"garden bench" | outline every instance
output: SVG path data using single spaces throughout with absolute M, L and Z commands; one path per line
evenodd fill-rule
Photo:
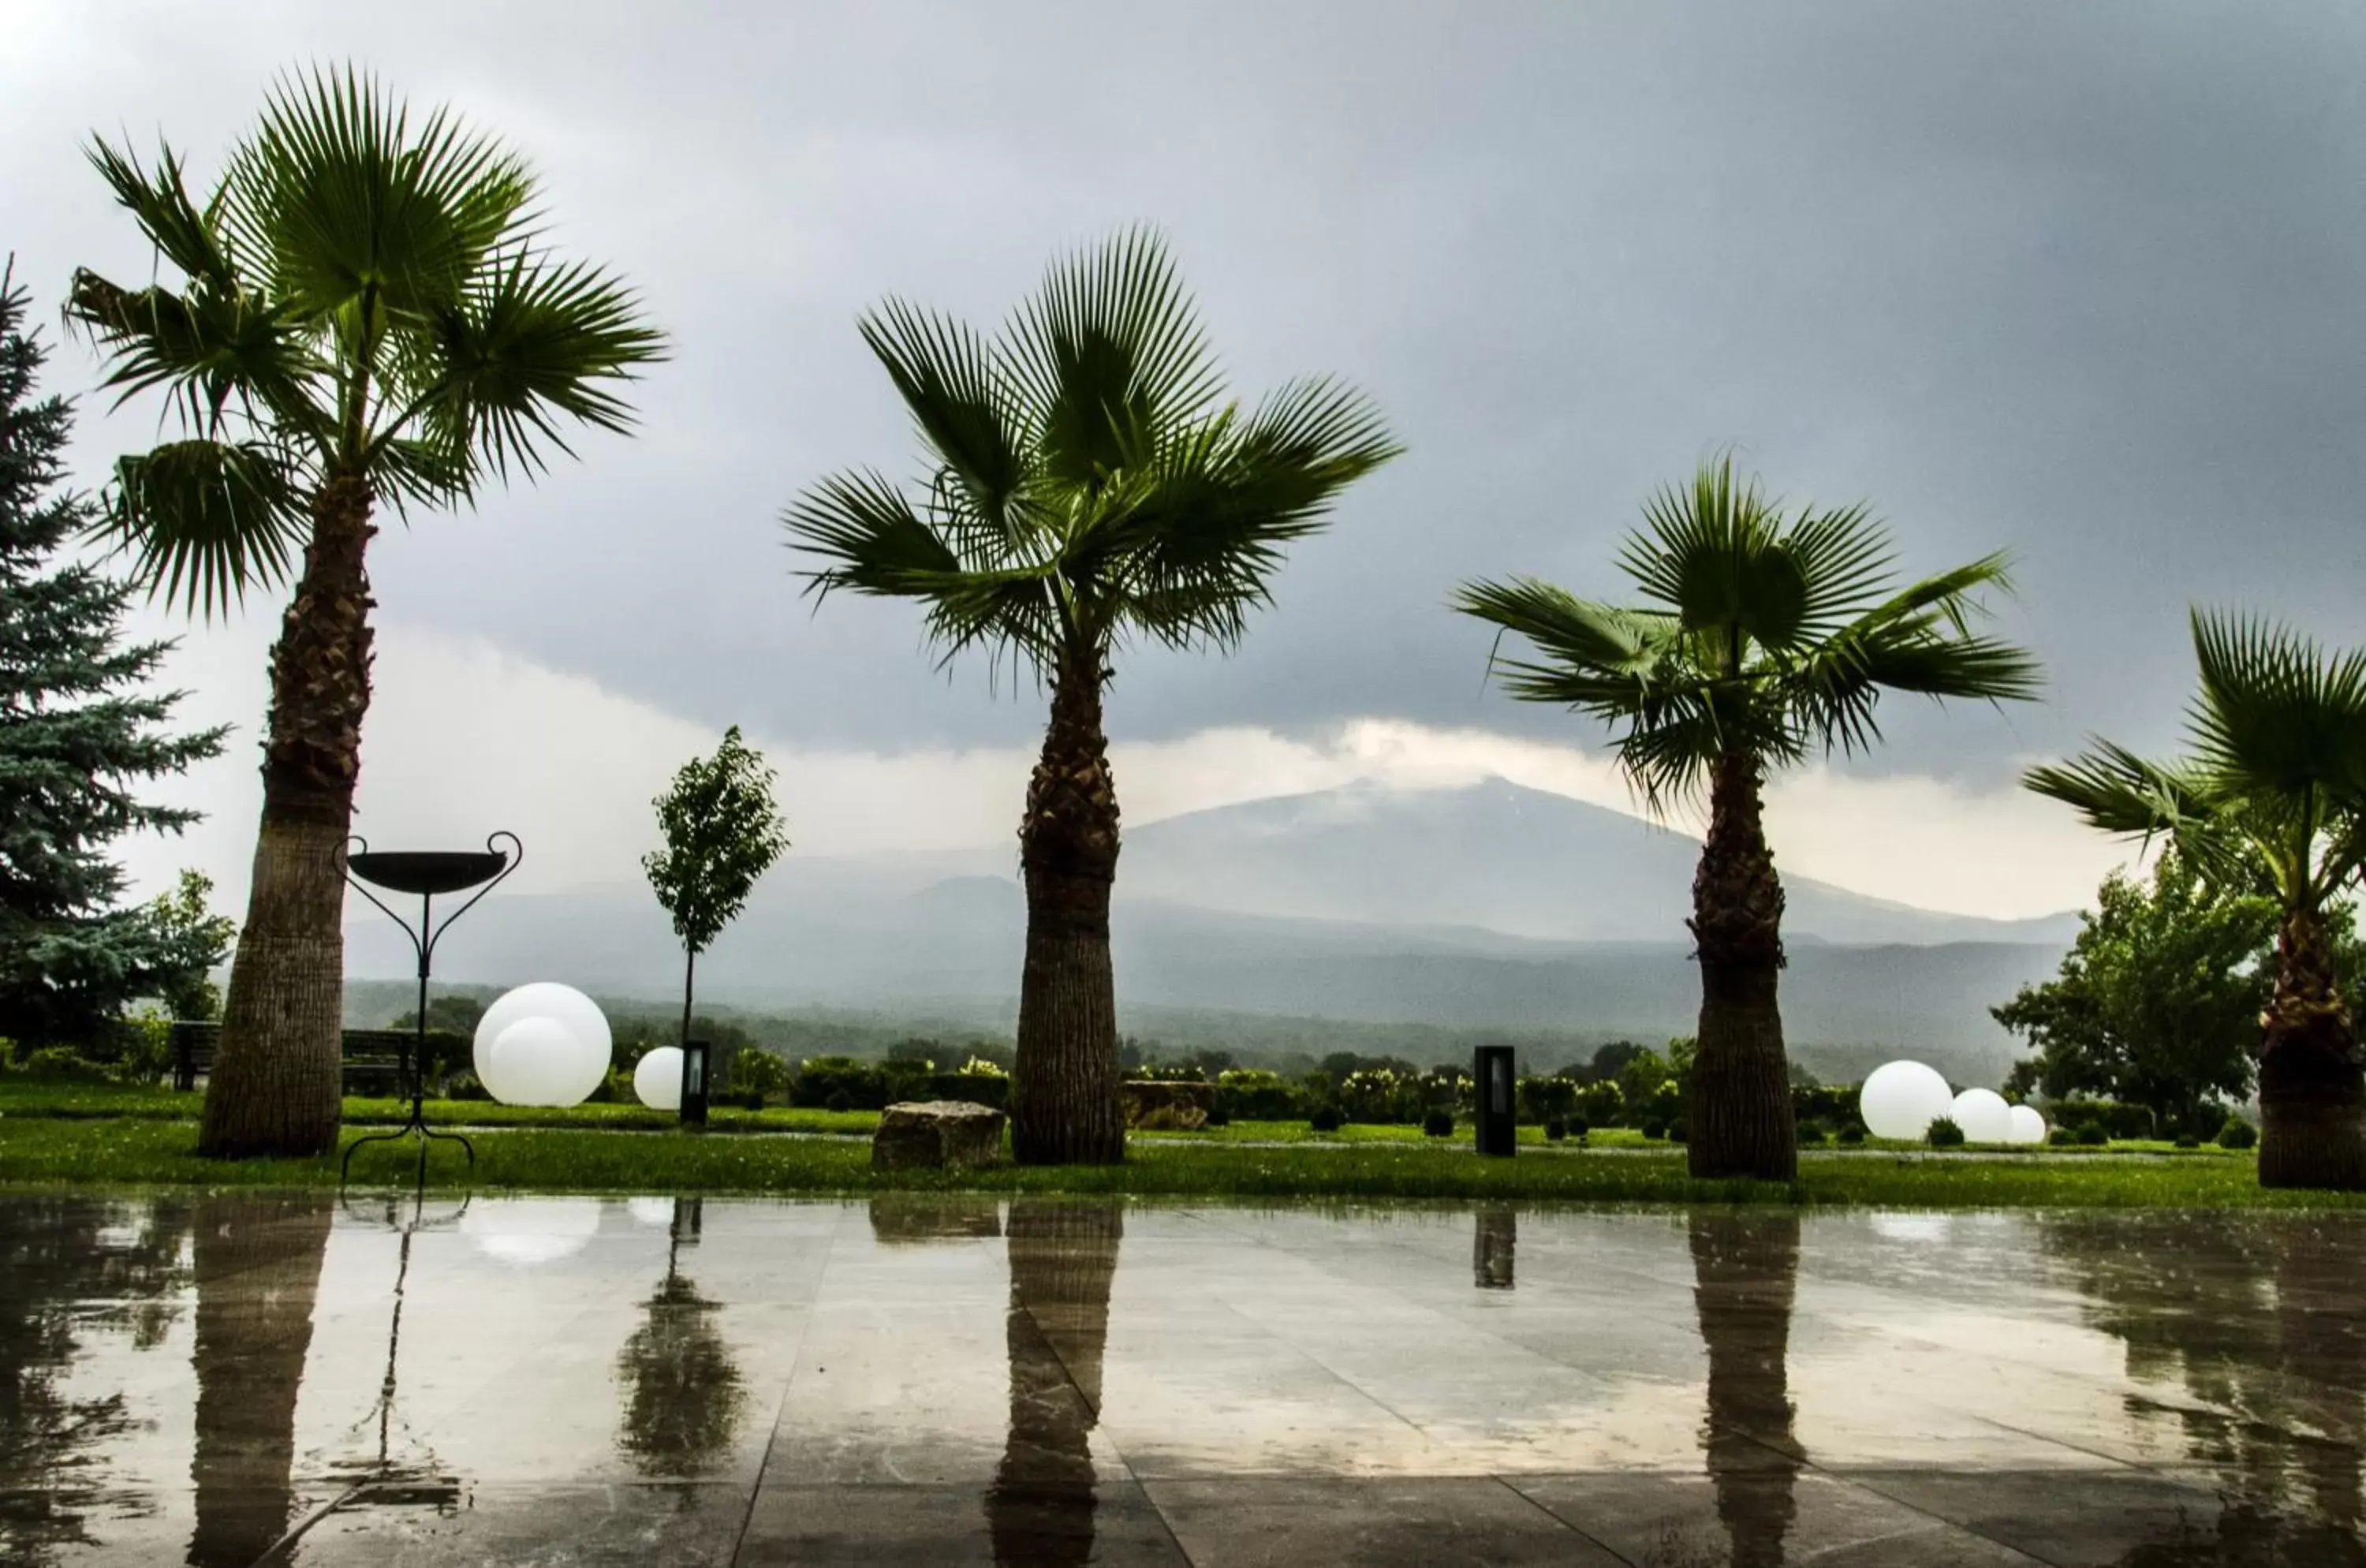
M 343 1090 L 345 1094 L 392 1097 L 403 1092 L 403 1055 L 415 1037 L 408 1032 L 386 1030 L 345 1030 L 343 1034 Z M 184 1091 L 193 1090 L 198 1079 L 210 1073 L 219 1043 L 220 1025 L 215 1021 L 176 1021 L 172 1025 L 172 1075 L 175 1089 Z

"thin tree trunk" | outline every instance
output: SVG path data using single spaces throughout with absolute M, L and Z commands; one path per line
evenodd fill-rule
M 1021 1164 L 1118 1163 L 1125 1156 L 1108 911 L 1120 847 L 1118 807 L 1101 726 L 1101 668 L 1097 649 L 1065 658 L 1055 672 L 1051 716 L 1041 760 L 1031 778 L 1020 840 L 1029 910 L 1011 1105 L 1014 1156 Z
M 2366 1077 L 2361 1077 L 2358 1037 L 2338 988 L 2332 945 L 2321 918 L 2312 910 L 2288 911 L 2279 931 L 2275 988 L 2263 1020 L 2259 1095 L 2262 1120 L 2258 1177 L 2263 1187 L 2366 1190 Z
M 292 1521 L 296 1410 L 310 1340 L 320 1275 L 332 1224 L 332 1203 L 326 1193 L 283 1197 L 240 1196 L 202 1200 L 197 1204 L 193 1258 L 197 1299 L 193 1363 L 197 1386 L 192 1471 L 196 1523 L 186 1558 L 192 1568 L 244 1568 L 277 1541 Z
M 1759 1216 L 1696 1212 L 1690 1218 L 1690 1244 L 1696 1269 L 1696 1306 L 1707 1359 L 1706 1462 L 1730 1543 L 1733 1568 L 1779 1568 L 1786 1561 L 1786 1539 L 1796 1517 L 1796 1477 L 1805 1456 L 1794 1435 L 1795 1407 L 1787 1393 L 1787 1339 L 1794 1302 L 1799 1245 L 1799 1220 L 1791 1213 Z
M 246 918 L 236 946 L 219 1046 L 204 1104 L 200 1152 L 216 1156 L 310 1156 L 334 1149 L 340 1127 L 344 878 L 364 715 L 369 699 L 372 632 L 365 554 L 373 528 L 369 489 L 359 479 L 340 477 L 326 484 L 313 501 L 313 537 L 271 662 L 272 699 L 264 763 L 264 800 Z
M 685 1050 L 690 1041 L 693 1023 L 693 988 L 694 971 L 695 949 L 686 949 L 684 997 L 680 1043 Z
M 1786 901 L 1763 830 L 1760 773 L 1754 755 L 1729 754 L 1716 764 L 1711 777 L 1711 821 L 1695 879 L 1693 930 L 1703 987 L 1689 1108 L 1688 1162 L 1692 1176 L 1789 1181 L 1796 1177 L 1797 1146 L 1776 986 L 1784 957 L 1779 926 Z

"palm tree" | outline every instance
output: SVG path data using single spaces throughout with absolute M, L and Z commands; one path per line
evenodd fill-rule
M 533 175 L 519 159 L 439 110 L 417 123 L 373 81 L 350 70 L 284 79 L 201 204 L 187 193 L 181 159 L 166 147 L 152 167 L 102 141 L 90 157 L 178 282 L 129 289 L 85 269 L 75 274 L 67 312 L 106 353 L 120 396 L 163 390 L 180 438 L 118 459 L 105 528 L 165 598 L 208 617 L 253 588 L 296 583 L 272 657 L 263 806 L 250 897 L 204 1112 L 200 1146 L 214 1156 L 307 1155 L 333 1146 L 338 1130 L 343 873 L 372 658 L 366 549 L 380 502 L 406 509 L 468 502 L 486 479 L 535 474 L 565 442 L 564 420 L 615 431 L 631 421 L 620 385 L 661 352 L 628 289 L 594 267 L 554 260 L 543 241 Z
M 1118 807 L 1103 735 L 1103 693 L 1116 648 L 1136 637 L 1180 649 L 1234 646 L 1290 542 L 1319 531 L 1340 491 L 1397 453 L 1373 409 L 1355 391 L 1328 380 L 1290 382 L 1249 412 L 1227 399 L 1200 328 L 1156 235 L 1136 230 L 1057 265 L 997 339 L 893 299 L 862 318 L 860 330 L 913 416 L 930 477 L 912 495 L 873 472 L 840 472 L 812 486 L 783 516 L 794 540 L 828 564 L 806 575 L 810 590 L 919 599 L 944 658 L 978 647 L 1051 684 L 1051 717 L 1019 832 L 1029 913 L 1012 1103 L 1014 1151 L 1021 1162 L 1118 1162 L 1124 1153 L 1108 914 L 1120 844 Z
M 2196 612 L 2191 625 L 2202 685 L 2187 716 L 2191 756 L 2171 762 L 2153 762 L 2107 740 L 2068 763 L 2034 768 L 2024 779 L 2030 789 L 2075 807 L 2089 823 L 2107 832 L 2142 838 L 2165 834 L 2191 863 L 2239 886 L 2263 886 L 2281 904 L 2274 983 L 2260 1028 L 2259 1089 L 2262 1130 L 2258 1173 L 2262 1186 L 2366 1190 L 2366 1089 L 2354 1020 L 2344 998 L 2326 909 L 2366 867 L 2366 649 L 2327 655 L 2313 641 L 2251 617 Z
M 1796 1138 L 1777 994 L 1784 896 L 1762 826 L 1762 787 L 1769 770 L 1837 749 L 1853 755 L 1880 739 L 1875 711 L 1884 691 L 1996 701 L 2034 695 L 2038 670 L 2024 651 L 1968 631 L 1977 589 L 2007 586 L 2004 557 L 1992 556 L 1895 591 L 1887 536 L 1862 506 L 1783 517 L 1754 482 L 1737 483 L 1728 457 L 1702 465 L 1690 486 L 1661 491 L 1617 558 L 1648 603 L 1636 608 L 1589 601 L 1532 578 L 1464 583 L 1452 604 L 1527 641 L 1533 660 L 1490 659 L 1515 699 L 1560 705 L 1618 728 L 1617 760 L 1653 816 L 1707 792 L 1710 819 L 1695 882 L 1693 919 L 1703 991 L 1689 1112 L 1689 1166 L 1694 1176 L 1789 1180 L 1796 1175 Z

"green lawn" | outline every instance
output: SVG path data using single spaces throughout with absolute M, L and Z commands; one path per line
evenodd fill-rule
M 1465 1144 L 1383 1136 L 1256 1148 L 1248 1135 L 1142 1137 L 1120 1168 L 998 1168 L 951 1178 L 936 1172 L 873 1173 L 865 1142 L 847 1137 L 724 1135 L 528 1126 L 477 1134 L 477 1185 L 490 1189 L 655 1193 L 857 1194 L 884 1190 L 962 1190 L 1258 1198 L 1482 1198 L 1530 1201 L 1759 1201 L 1966 1209 L 2010 1207 L 2347 1207 L 2366 1205 L 2366 1197 L 2262 1192 L 2250 1157 L 2220 1153 L 2162 1160 L 1980 1160 L 1932 1156 L 1808 1154 L 1797 1187 L 1691 1181 L 1679 1151 L 1659 1148 L 1632 1153 L 1538 1147 L 1511 1161 L 1479 1159 Z M 109 1116 L 0 1110 L 0 1183 L 82 1189 L 116 1184 L 332 1186 L 338 1174 L 334 1159 L 219 1163 L 197 1157 L 189 1097 L 175 1097 L 182 1114 L 165 1115 L 143 1094 L 139 1113 Z M 356 1179 L 372 1183 L 408 1181 L 415 1168 L 416 1144 L 370 1145 L 355 1162 Z M 439 1187 L 464 1184 L 468 1171 L 456 1149 L 436 1145 L 429 1159 L 429 1180 Z

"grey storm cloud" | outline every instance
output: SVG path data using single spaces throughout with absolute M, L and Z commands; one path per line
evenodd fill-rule
M 1138 652 L 1112 692 L 1111 729 L 1142 739 L 1237 722 L 1300 730 L 1365 714 L 1565 736 L 1572 724 L 1482 690 L 1486 634 L 1439 607 L 1458 578 L 1519 570 L 1615 592 L 1611 549 L 1648 491 L 1726 445 L 1787 497 L 1873 503 L 1915 569 L 2012 547 L 2022 589 L 2000 618 L 2051 667 L 2049 705 L 2000 717 L 1898 708 L 1882 766 L 1985 779 L 2097 728 L 2148 746 L 2170 742 L 2190 678 L 2182 608 L 2191 599 L 2262 607 L 2335 639 L 2356 639 L 2366 570 L 2352 446 L 2366 419 L 2365 16 L 2349 7 L 2049 3 L 1582 6 L 1315 4 L 670 6 L 422 3 L 398 8 L 34 2 L 0 96 L 0 243 L 52 296 L 78 262 L 139 274 L 147 263 L 75 151 L 89 130 L 171 139 L 208 171 L 278 68 L 310 60 L 360 60 L 422 103 L 447 99 L 524 150 L 546 174 L 556 239 L 635 278 L 676 349 L 642 389 L 638 438 L 590 437 L 541 484 L 388 531 L 375 571 L 385 615 L 474 632 L 680 713 L 819 746 L 1020 742 L 1040 721 L 1032 696 L 991 695 L 982 664 L 937 674 L 907 605 L 803 602 L 774 516 L 802 486 L 834 467 L 917 470 L 905 420 L 852 330 L 857 311 L 888 292 L 995 323 L 1056 252 L 1140 220 L 1166 229 L 1240 393 L 1299 372 L 1336 372 L 1369 389 L 1411 449 L 1296 555 L 1271 611 L 1231 660 Z M 90 423 L 85 475 L 152 427 L 141 411 Z M 59 384 L 90 378 L 87 352 L 68 346 Z

